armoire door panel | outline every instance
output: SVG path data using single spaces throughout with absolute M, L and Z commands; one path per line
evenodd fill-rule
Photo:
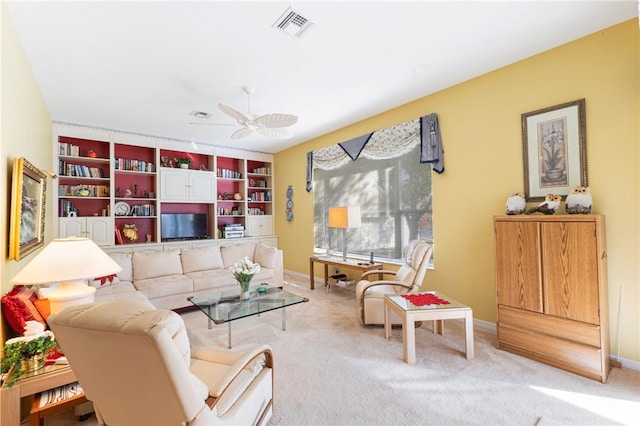
M 538 233 L 538 224 L 533 222 L 499 222 L 495 224 L 497 257 L 500 261 L 496 269 L 497 291 L 497 299 L 499 304 L 542 313 L 543 309 L 540 276 L 540 251 Z
M 593 324 L 599 324 L 598 271 L 595 227 L 595 223 L 565 222 L 550 222 L 542 224 L 542 232 L 543 262 L 545 266 L 543 270 L 543 288 L 545 312 L 550 315 Z

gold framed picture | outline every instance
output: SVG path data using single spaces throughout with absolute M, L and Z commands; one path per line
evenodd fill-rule
M 9 244 L 9 259 L 17 261 L 44 245 L 46 194 L 46 174 L 22 157 L 13 160 Z
M 564 197 L 576 186 L 588 186 L 586 156 L 585 98 L 562 104 L 522 114 L 522 126 L 525 184 L 525 198 L 529 201 L 542 201 L 547 194 L 560 195 Z

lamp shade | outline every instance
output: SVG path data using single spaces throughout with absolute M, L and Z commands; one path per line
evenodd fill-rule
M 328 211 L 328 226 L 331 228 L 337 228 L 344 229 L 360 227 L 361 225 L 360 206 L 352 206 L 350 207 L 330 207 Z
M 87 279 L 109 275 L 122 271 L 121 267 L 90 239 L 70 237 L 65 239 L 54 239 L 10 281 L 13 283 L 26 284 L 38 284 Z
M 123 269 L 90 239 L 70 237 L 66 239 L 54 239 L 10 281 L 14 283 L 37 285 L 55 283 L 60 283 L 59 287 L 48 296 L 50 304 L 50 312 L 54 315 L 70 305 L 93 302 L 96 289 L 87 285 L 85 280 L 115 274 Z

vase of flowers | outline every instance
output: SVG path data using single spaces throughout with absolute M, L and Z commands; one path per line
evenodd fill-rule
M 260 270 L 260 265 L 251 261 L 246 256 L 244 258 L 235 263 L 229 269 L 233 274 L 241 288 L 240 299 L 250 299 L 250 294 L 249 287 L 252 279 Z

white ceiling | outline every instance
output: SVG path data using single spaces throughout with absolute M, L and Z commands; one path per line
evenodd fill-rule
M 249 2 L 243 1 L 40 1 L 5 1 L 53 120 L 189 141 L 274 153 L 554 47 L 637 16 L 637 1 L 434 1 Z M 255 88 L 250 111 L 258 115 L 275 112 L 298 114 L 299 122 L 291 127 L 294 137 L 287 140 L 271 140 L 255 133 L 240 141 L 229 138 L 238 125 L 216 107 L 220 102 L 247 113 L 247 98 L 242 89 L 245 85 Z M 289 6 L 314 23 L 299 39 L 271 27 Z M 212 113 L 209 122 L 229 123 L 235 126 L 193 126 L 192 109 Z

